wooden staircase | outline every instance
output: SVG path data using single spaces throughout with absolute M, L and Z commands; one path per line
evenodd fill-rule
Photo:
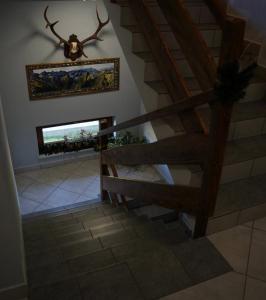
M 242 102 L 233 107 L 233 103 L 224 103 L 217 99 L 214 89 L 217 65 L 223 65 L 236 59 L 248 60 L 257 58 L 260 50 L 260 45 L 253 42 L 244 40 L 245 22 L 240 18 L 227 17 L 225 8 L 220 1 L 191 1 L 173 1 L 169 0 L 147 1 L 140 0 L 128 1 L 111 1 L 121 5 L 121 25 L 129 30 L 133 36 L 133 52 L 145 61 L 145 82 L 159 94 L 164 96 L 164 102 L 157 105 L 161 108 L 134 119 L 102 131 L 99 135 L 101 139 L 102 179 L 102 200 L 111 199 L 116 206 L 120 201 L 126 205 L 126 197 L 134 197 L 182 212 L 192 214 L 195 224 L 192 236 L 197 237 L 205 235 L 209 219 L 215 217 L 216 201 L 221 177 L 223 182 L 227 182 L 224 174 L 230 172 L 230 166 L 243 162 L 244 154 L 238 158 L 234 153 L 239 150 L 239 143 L 232 141 L 227 144 L 227 140 L 235 137 L 237 127 L 241 129 L 241 122 L 248 120 L 257 122 L 258 116 L 265 117 L 265 103 L 261 100 L 254 102 Z M 191 186 L 159 184 L 136 181 L 120 178 L 115 170 L 115 164 L 124 164 L 128 165 L 143 164 L 187 165 L 188 169 L 192 170 Z M 172 130 L 172 137 L 167 136 L 156 142 L 146 145 L 131 145 L 106 151 L 107 136 L 111 133 L 148 122 L 154 123 L 159 120 L 165 122 Z M 259 67 L 252 84 L 266 81 L 263 68 Z M 251 137 L 241 141 L 242 145 L 250 142 Z M 260 155 L 264 155 L 262 142 Z M 247 45 L 245 56 L 241 55 Z M 252 159 L 258 159 L 258 153 Z M 242 153 L 246 152 L 242 146 Z M 225 153 L 225 167 L 223 166 Z M 201 19 L 198 13 L 200 9 Z

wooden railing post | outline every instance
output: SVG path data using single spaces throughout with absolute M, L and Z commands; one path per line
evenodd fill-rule
M 110 174 L 108 168 L 108 166 L 102 162 L 102 152 L 107 149 L 108 141 L 108 135 L 104 135 L 99 137 L 99 141 L 100 159 L 100 196 L 102 201 L 109 201 L 111 200 L 109 194 L 106 190 L 103 189 L 103 176 L 109 176 Z M 112 126 L 112 124 L 108 124 L 108 120 L 106 119 L 104 119 L 99 122 L 101 122 L 100 125 L 101 130 L 107 129 L 108 128 Z
M 227 0 L 204 0 L 211 12 L 214 16 L 217 22 L 222 28 L 225 26 L 226 22 L 227 14 L 226 15 L 227 7 Z
M 219 188 L 223 165 L 225 151 L 227 142 L 231 119 L 233 104 L 229 99 L 219 99 L 211 105 L 212 112 L 210 133 L 209 152 L 208 158 L 205 163 L 204 173 L 201 190 L 201 197 L 200 206 L 196 218 L 196 223 L 194 231 L 194 237 L 200 237 L 206 234 L 208 219 L 214 212 Z M 228 18 L 224 24 L 224 32 L 220 62 L 220 66 L 238 60 L 243 50 L 245 27 L 245 22 L 240 19 L 234 19 Z
M 108 167 L 106 164 L 103 164 L 102 159 L 102 151 L 106 149 L 107 149 L 105 140 L 105 136 L 99 138 L 100 156 L 100 196 L 102 201 L 108 201 L 110 200 L 109 195 L 107 191 L 103 189 L 103 176 L 109 176 L 109 172 Z
M 110 164 L 110 167 L 112 171 L 113 176 L 116 178 L 118 178 L 119 177 L 118 172 L 114 164 Z M 124 195 L 120 195 L 120 200 L 121 198 L 122 203 L 126 209 L 128 207 L 126 197 Z M 119 200 L 118 195 L 114 196 L 116 197 L 117 203 L 119 206 Z

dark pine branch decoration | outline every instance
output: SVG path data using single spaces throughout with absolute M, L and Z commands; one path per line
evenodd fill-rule
M 218 75 L 217 82 L 215 86 L 216 93 L 218 97 L 222 102 L 227 103 L 233 103 L 238 101 L 244 97 L 246 93 L 246 89 L 250 81 L 254 74 L 254 70 L 256 69 L 257 65 L 256 63 L 253 63 L 244 69 L 245 70 L 240 71 L 240 65 L 238 61 L 235 61 L 230 63 L 225 64 L 218 69 Z

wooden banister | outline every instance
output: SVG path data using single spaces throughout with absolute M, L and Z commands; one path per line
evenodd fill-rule
M 194 74 L 198 81 L 202 91 L 206 91 L 213 87 L 216 79 L 217 67 L 212 54 L 204 39 L 202 35 L 196 26 L 189 12 L 185 7 L 183 3 L 179 0 L 157 0 L 158 3 L 173 32 L 173 33 L 181 48 Z
M 129 145 L 108 150 L 104 147 L 101 152 L 101 166 L 120 164 L 132 165 L 139 164 L 200 164 L 203 168 L 203 176 L 202 183 L 200 188 L 155 183 L 121 178 L 112 177 L 103 167 L 101 173 L 101 187 L 103 191 L 108 191 L 109 195 L 116 194 L 132 197 L 173 209 L 186 211 L 192 213 L 196 219 L 193 237 L 205 236 L 209 217 L 214 213 L 223 166 L 224 157 L 230 125 L 233 106 L 232 99 L 219 99 L 214 89 L 216 68 L 207 50 L 205 54 L 206 46 L 197 33 L 191 19 L 179 0 L 157 0 L 175 34 L 195 74 L 199 80 L 202 89 L 207 92 L 191 97 L 183 79 L 180 75 L 173 58 L 149 9 L 143 0 L 133 0 L 128 2 L 131 9 L 135 15 L 139 25 L 143 32 L 158 66 L 164 82 L 173 100 L 177 103 L 103 130 L 97 135 L 106 142 L 108 134 L 145 123 L 160 118 L 164 118 L 176 113 L 180 114 L 188 134 L 183 136 L 177 136 L 150 144 L 140 145 Z M 245 26 L 245 22 L 241 18 L 226 17 L 226 2 L 219 0 L 205 0 L 223 31 L 223 37 L 221 55 L 219 65 L 220 67 L 238 60 L 243 50 Z M 210 102 L 211 113 L 210 130 L 209 136 L 194 133 L 197 126 L 189 125 L 195 121 L 195 114 L 194 107 Z M 199 50 L 195 51 L 196 46 Z
M 227 17 L 227 18 L 224 25 L 223 32 L 223 36 L 222 45 L 219 64 L 221 66 L 225 64 L 226 63 L 233 62 L 236 60 L 238 60 L 243 52 L 244 48 L 244 38 L 246 22 L 242 19 L 238 18 Z
M 102 161 L 108 165 L 113 164 L 131 165 L 150 164 L 199 164 L 201 165 L 205 162 L 208 148 L 208 137 L 202 134 L 192 134 L 186 135 L 176 136 L 158 141 L 158 142 L 147 144 L 136 144 L 117 147 L 102 152 Z
M 190 110 L 198 106 L 215 101 L 216 97 L 213 90 L 209 90 L 208 92 L 202 93 L 198 95 L 183 99 L 183 100 L 177 103 L 172 104 L 168 106 L 143 115 L 121 123 L 115 126 L 110 127 L 99 132 L 98 135 L 100 137 L 132 127 L 137 126 L 144 123 L 158 119 L 177 113 L 179 113 Z
M 196 211 L 199 204 L 199 196 L 200 188 L 189 187 L 185 186 L 170 185 L 143 181 L 133 180 L 121 178 L 117 178 L 108 176 L 103 176 L 103 188 L 113 193 L 124 195 L 131 197 L 140 199 L 144 201 L 151 201 L 159 205 L 161 204 L 165 207 L 174 209 L 188 211 L 186 212 Z
M 130 1 L 128 3 L 144 35 L 146 40 L 149 45 L 156 62 L 158 68 L 160 72 L 162 78 L 173 101 L 173 102 L 177 102 L 181 99 L 186 98 L 191 96 L 190 92 L 187 87 L 185 82 L 178 69 L 176 64 L 157 24 L 146 3 L 142 0 L 136 0 Z M 194 111 L 191 111 L 181 115 L 180 118 L 186 131 L 189 132 L 202 131 L 202 128 L 197 116 Z
M 204 0 L 211 12 L 215 18 L 217 22 L 220 26 L 222 28 L 224 28 L 227 16 L 226 12 L 227 8 L 227 2 L 224 0 Z
M 211 117 L 210 135 L 209 146 L 209 151 L 205 165 L 203 178 L 200 204 L 196 218 L 196 222 L 194 234 L 194 237 L 204 236 L 206 232 L 209 216 L 213 215 L 216 203 L 217 196 L 219 188 L 223 165 L 225 151 L 230 125 L 233 107 L 234 103 L 228 99 L 220 99 L 220 101 L 215 101 L 211 107 L 212 112 Z M 244 42 L 245 22 L 239 22 L 234 19 L 227 19 L 224 26 L 224 32 L 222 44 L 222 55 L 220 58 L 220 65 L 233 62 L 239 59 Z

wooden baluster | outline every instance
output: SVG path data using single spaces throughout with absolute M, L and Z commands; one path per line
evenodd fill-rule
M 219 100 L 212 104 L 211 108 L 212 112 L 210 134 L 209 154 L 205 164 L 203 179 L 201 190 L 201 197 L 200 206 L 196 218 L 196 223 L 194 233 L 194 237 L 200 237 L 205 235 L 207 229 L 208 219 L 214 212 L 222 172 L 224 157 L 227 141 L 230 126 L 233 104 L 225 99 L 225 101 Z M 220 59 L 220 65 L 238 60 L 243 50 L 245 27 L 245 22 L 240 19 L 232 19 L 228 18 L 225 23 L 224 28 L 224 33 L 222 45 L 222 55 Z
M 113 192 L 108 191 L 109 196 L 113 207 L 118 207 L 119 205 L 119 199 L 117 194 Z M 109 167 L 110 167 L 112 171 L 112 169 L 111 165 L 108 166 L 107 164 L 108 174 L 109 177 L 111 174 L 109 170 Z
M 101 200 L 104 201 L 111 201 L 111 199 L 109 193 L 105 190 L 103 188 L 103 176 L 110 176 L 110 175 L 107 164 L 104 164 L 102 160 L 102 152 L 107 149 L 108 139 L 108 135 L 104 135 L 99 137 L 100 155 L 100 188 Z M 103 130 L 108 128 L 112 126 L 113 124 L 112 118 L 107 118 L 105 119 L 101 119 L 100 122 L 100 130 Z
M 107 191 L 103 189 L 103 176 L 109 176 L 109 172 L 108 167 L 106 164 L 103 164 L 102 159 L 102 154 L 103 150 L 107 149 L 106 136 L 103 136 L 99 138 L 100 154 L 100 188 L 101 200 L 104 201 L 110 201 L 110 199 L 109 195 Z
M 110 166 L 114 177 L 118 178 L 119 177 L 118 174 L 117 170 L 114 164 L 111 164 Z M 128 207 L 126 199 L 124 195 L 120 195 L 121 200 L 123 204 L 126 208 Z

